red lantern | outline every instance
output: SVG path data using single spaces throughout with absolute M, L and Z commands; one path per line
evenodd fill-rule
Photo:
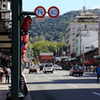
M 22 23 L 22 29 L 25 33 L 26 32 L 28 31 L 30 27 L 32 22 L 32 18 L 30 16 L 26 16 L 28 17 L 25 17 Z
M 27 45 L 26 43 L 23 47 L 24 51 L 25 50 L 27 49 Z
M 22 58 L 25 58 L 25 54 L 22 54 Z
M 29 35 L 28 34 L 24 34 L 23 37 L 23 43 L 28 43 Z
M 26 50 L 22 49 L 22 54 L 26 53 Z

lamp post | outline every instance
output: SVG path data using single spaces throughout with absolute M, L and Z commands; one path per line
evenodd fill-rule
M 99 57 L 100 55 L 100 14 L 99 17 L 99 22 L 98 35 L 98 50 L 99 48 L 98 53 Z
M 82 44 L 82 40 L 81 33 L 81 29 L 77 30 L 79 31 L 79 35 L 80 39 L 79 38 L 80 44 L 79 43 L 80 47 L 80 64 L 82 62 L 81 57 L 81 51 L 82 47 L 81 49 Z

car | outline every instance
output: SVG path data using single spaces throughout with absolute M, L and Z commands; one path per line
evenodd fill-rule
M 62 70 L 62 67 L 59 65 L 57 65 L 56 68 L 56 70 Z
M 62 67 L 59 65 L 54 65 L 54 70 L 62 70 Z
M 32 65 L 29 69 L 29 73 L 34 72 L 38 73 L 37 72 L 37 67 L 33 66 Z
M 70 77 L 72 75 L 73 76 L 75 74 L 79 74 L 79 77 L 81 75 L 82 76 L 84 72 L 84 68 L 81 66 L 75 65 L 77 66 L 72 66 L 72 67 L 69 71 L 69 72 Z
M 53 73 L 54 68 L 53 70 L 53 64 L 49 63 L 46 64 L 44 64 L 43 71 L 45 73 L 49 72 Z

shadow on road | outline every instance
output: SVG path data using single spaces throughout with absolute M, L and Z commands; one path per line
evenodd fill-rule
M 33 91 L 35 90 L 31 91 L 30 92 L 30 93 L 32 100 L 100 100 L 100 96 L 93 93 L 93 91 L 96 93 L 100 93 L 100 89 L 58 89 L 56 90 L 41 90 Z

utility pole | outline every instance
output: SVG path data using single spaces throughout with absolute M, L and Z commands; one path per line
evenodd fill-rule
M 20 43 L 21 45 L 21 40 L 20 29 L 21 31 L 20 27 L 21 29 L 20 25 L 21 21 L 20 22 L 21 10 L 21 4 L 22 0 L 12 0 L 12 75 L 11 80 L 12 78 L 11 82 L 12 80 L 11 87 L 12 90 L 11 95 L 11 100 L 19 100 L 19 94 L 20 80 L 20 74 L 21 60 L 21 50 L 20 50 L 21 48 Z
M 79 30 L 80 34 L 80 63 L 82 63 L 81 53 L 82 51 L 81 52 L 82 46 L 82 39 L 81 34 L 81 30 Z
M 84 44 L 83 47 L 83 58 L 82 62 L 83 64 L 82 64 L 84 68 L 84 63 L 85 58 L 84 49 Z
M 99 24 L 98 35 L 98 48 L 99 48 L 98 52 L 98 56 L 100 56 L 100 14 L 99 17 Z

